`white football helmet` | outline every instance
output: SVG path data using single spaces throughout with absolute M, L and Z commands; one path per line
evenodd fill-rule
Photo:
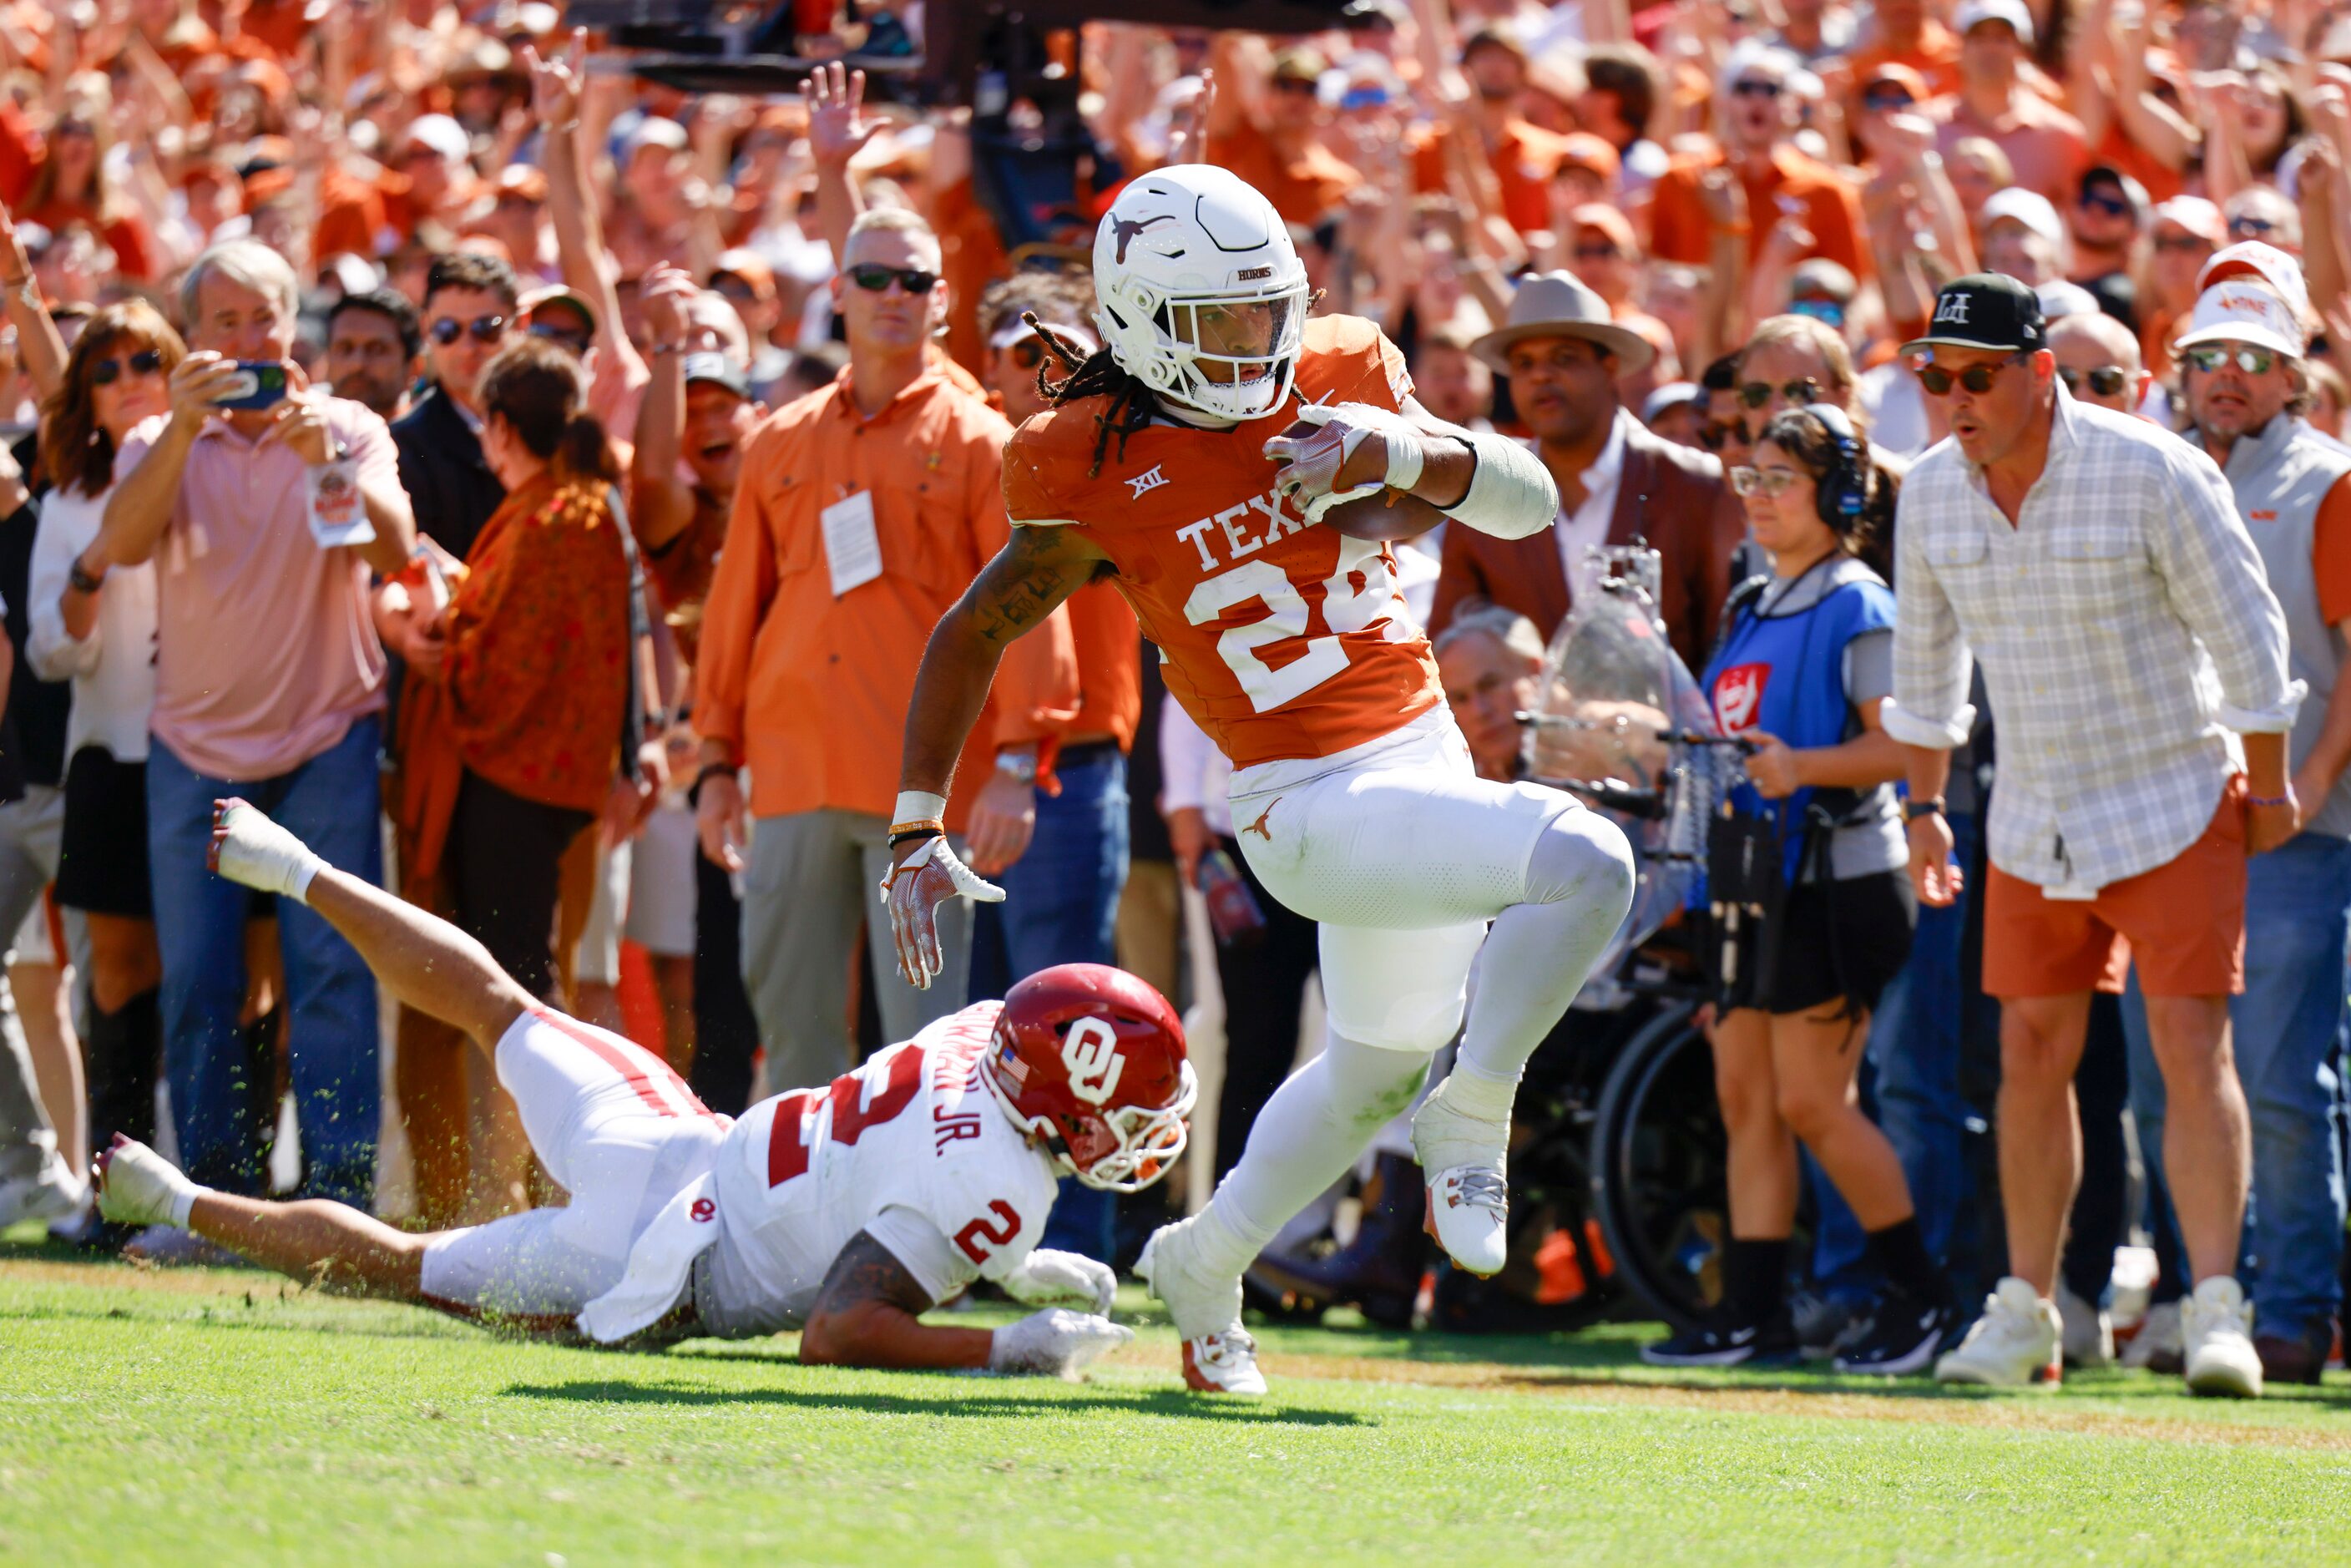
M 1291 388 L 1309 299 L 1308 277 L 1282 219 L 1267 198 L 1229 171 L 1208 164 L 1162 167 L 1130 182 L 1103 217 L 1093 247 L 1093 272 L 1099 301 L 1094 322 L 1119 366 L 1170 402 L 1224 423 L 1261 418 L 1282 405 Z

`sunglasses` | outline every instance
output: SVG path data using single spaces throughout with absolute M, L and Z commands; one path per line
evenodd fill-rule
M 1750 409 L 1760 409 L 1771 400 L 1776 391 L 1791 404 L 1801 406 L 1820 402 L 1821 383 L 1814 378 L 1803 378 L 1786 382 L 1777 388 L 1761 381 L 1744 383 L 1739 389 L 1740 399 Z
M 1776 99 L 1782 92 L 1782 83 L 1764 79 L 1750 78 L 1740 80 L 1733 85 L 1731 91 L 1735 96 Z
M 1942 366 L 1930 363 L 1919 368 L 1917 372 L 1923 387 L 1931 395 L 1938 397 L 1949 394 L 1956 384 L 1971 393 L 1980 395 L 1991 391 L 2000 372 L 2022 359 L 2021 354 L 1992 364 L 1975 364 L 1956 374 Z
M 1016 365 L 1023 371 L 1033 371 L 1043 363 L 1046 352 L 1044 346 L 1039 340 L 1032 336 L 1010 345 L 1009 352 Z
M 1733 490 L 1739 496 L 1744 497 L 1760 494 L 1768 497 L 1779 497 L 1793 486 L 1802 476 L 1789 468 L 1762 471 L 1750 466 L 1737 466 L 1730 469 L 1729 476 Z
M 849 268 L 849 278 L 861 289 L 875 293 L 884 293 L 894 280 L 909 296 L 927 294 L 938 281 L 939 274 L 914 268 L 901 268 L 869 263 Z
M 93 385 L 110 385 L 126 374 L 148 375 L 157 373 L 162 367 L 162 356 L 157 350 L 148 349 L 136 351 L 125 361 L 112 357 L 97 361 L 91 366 L 90 380 Z
M 502 340 L 509 320 L 504 315 L 485 315 L 462 323 L 454 318 L 442 317 L 432 323 L 429 331 L 434 341 L 443 347 L 454 346 L 462 337 L 469 334 L 477 343 L 489 344 Z
M 2127 382 L 2127 374 L 2123 369 L 2114 366 L 2100 366 L 2085 371 L 2069 368 L 2060 368 L 2057 373 L 2070 393 L 2079 394 L 2085 381 L 2092 392 L 2100 397 L 2115 397 L 2122 392 Z
M 1294 77 L 1279 77 L 1272 79 L 1271 85 L 1276 91 L 1312 94 L 1318 91 L 1320 86 L 1316 80 Z
M 1832 327 L 1840 329 L 1844 325 L 1845 307 L 1834 300 L 1813 298 L 1802 298 L 1791 301 L 1788 313 L 1810 317 Z
M 2154 248 L 2160 252 L 2184 252 L 2208 250 L 2212 248 L 2210 241 L 2199 235 L 2179 235 L 2158 236 L 2154 242 Z
M 528 329 L 529 336 L 549 340 L 583 355 L 590 345 L 590 335 L 579 329 L 556 325 L 551 323 L 535 323 Z
M 1620 258 L 1622 253 L 1618 246 L 1611 245 L 1589 246 L 1581 245 L 1574 246 L 1573 255 L 1576 259 L 1583 261 L 1604 261 Z
M 2229 220 L 2228 230 L 2231 235 L 2238 237 L 2265 235 L 2273 232 L 2276 225 L 2268 220 L 2248 215 L 2243 215 Z
M 2085 191 L 2079 197 L 2077 204 L 2081 209 L 2096 211 L 2111 216 L 2126 216 L 2132 211 L 2130 204 L 2118 195 Z
M 1748 445 L 1752 440 L 1746 423 L 1742 420 L 1726 423 L 1709 423 L 1702 427 L 1699 433 L 1700 443 L 1709 451 L 1719 452 L 1730 444 Z
M 2224 344 L 2198 345 L 2184 350 L 2184 357 L 2194 369 L 2206 373 L 2216 372 L 2227 367 L 2232 361 L 2238 369 L 2249 375 L 2265 374 L 2274 367 L 2277 357 L 2272 350 L 2241 345 L 2233 348 Z
M 1863 100 L 1865 109 L 1873 112 L 1896 112 L 1910 107 L 1917 101 L 1907 89 L 1897 88 L 1874 89 L 1865 93 Z

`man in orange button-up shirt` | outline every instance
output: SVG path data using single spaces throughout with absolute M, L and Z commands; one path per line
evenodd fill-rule
M 822 1082 L 852 1065 L 850 978 L 861 920 L 872 930 L 883 1031 L 897 1040 L 964 1005 L 970 925 L 941 933 L 949 969 L 930 991 L 915 991 L 899 977 L 886 923 L 867 919 L 889 862 L 886 842 L 903 727 L 916 667 L 934 624 L 1008 536 L 1000 491 L 1000 453 L 1011 427 L 946 378 L 925 353 L 946 308 L 937 239 L 913 214 L 877 209 L 852 228 L 833 296 L 846 328 L 852 362 L 831 387 L 780 409 L 752 435 L 705 617 L 695 717 L 705 760 L 697 815 L 705 852 L 731 871 L 744 870 L 744 973 L 775 1082 Z M 1035 725 L 1078 706 L 1066 619 L 1018 646 L 1021 666 L 1007 666 L 989 708 Z M 946 816 L 955 832 L 990 768 L 967 768 Z M 738 766 L 750 768 L 753 828 L 744 852 Z M 992 724 L 984 717 L 970 754 L 984 762 L 992 753 Z

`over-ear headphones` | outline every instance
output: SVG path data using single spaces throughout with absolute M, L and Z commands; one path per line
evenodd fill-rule
M 1805 404 L 1803 412 L 1816 418 L 1833 437 L 1838 452 L 1834 467 L 1816 485 L 1816 507 L 1823 521 L 1841 532 L 1849 530 L 1865 510 L 1867 500 L 1867 452 L 1844 411 L 1830 403 Z

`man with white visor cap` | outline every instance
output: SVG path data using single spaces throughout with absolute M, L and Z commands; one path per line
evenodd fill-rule
M 2307 295 L 2300 265 L 2276 247 L 2252 241 L 2219 251 L 2203 268 L 2189 327 L 2176 341 L 2193 439 L 2221 466 L 2286 619 L 2291 674 L 2310 688 L 2290 736 L 2296 832 L 2248 864 L 2245 991 L 2231 1001 L 2236 1065 L 2251 1114 L 2254 1343 L 2268 1378 L 2314 1383 L 2326 1358 L 2340 1300 L 2346 1191 L 2339 1147 L 2330 1130 L 2338 1087 L 2337 1045 L 2345 1014 L 2346 940 L 2351 940 L 2351 786 L 2343 777 L 2351 751 L 2351 682 L 2341 679 L 2351 601 L 2351 454 L 2304 420 Z M 2161 1082 L 2150 1061 L 2132 1074 L 2144 1148 L 2161 1150 Z

